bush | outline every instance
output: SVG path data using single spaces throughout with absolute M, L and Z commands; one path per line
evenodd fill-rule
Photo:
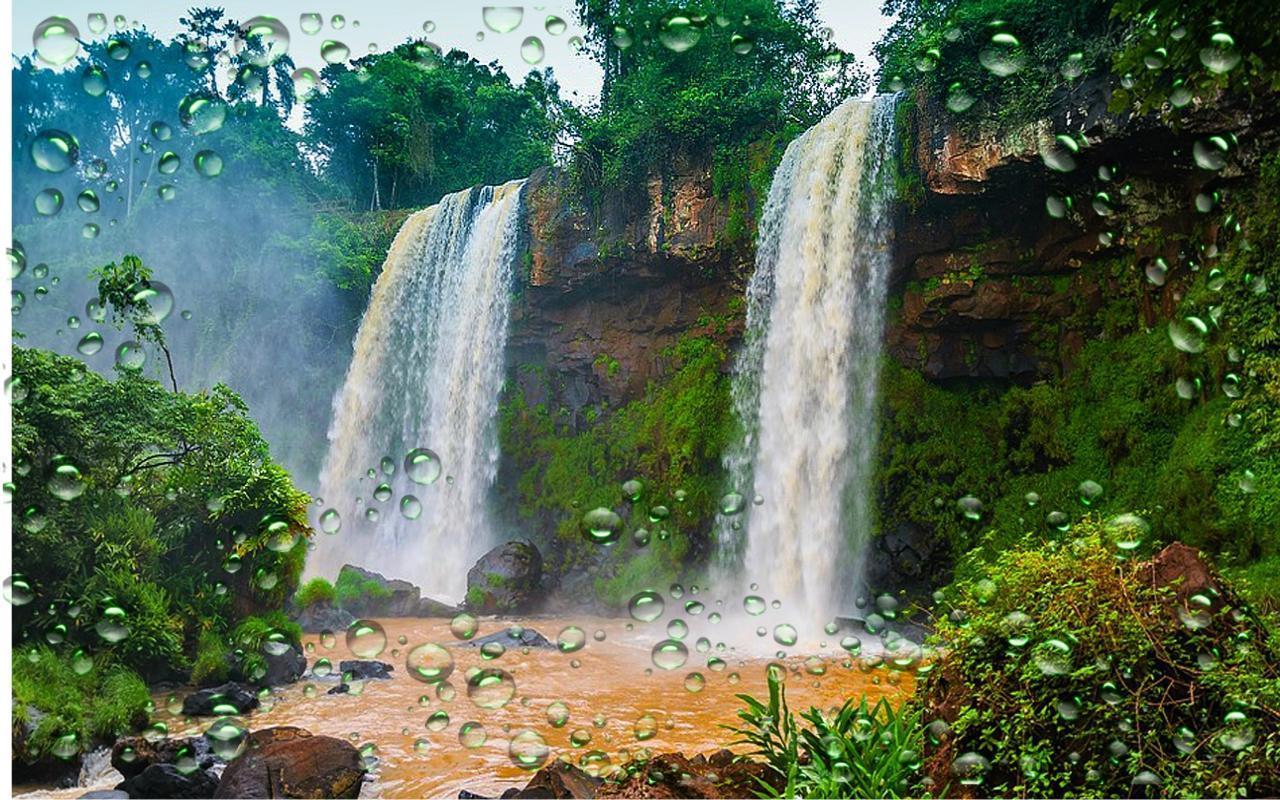
M 309 581 L 300 588 L 295 596 L 294 601 L 297 607 L 304 609 L 320 603 L 327 603 L 331 604 L 335 602 L 337 595 L 334 585 L 324 578 L 318 577 Z
M 198 686 L 216 685 L 225 682 L 229 676 L 230 665 L 229 664 L 230 650 L 223 635 L 214 630 L 206 630 L 201 633 L 198 640 L 196 653 L 191 672 L 191 682 Z
M 858 703 L 848 699 L 839 710 L 827 714 L 813 707 L 798 716 L 808 726 L 802 726 L 787 706 L 782 668 L 771 666 L 768 671 L 768 704 L 747 695 L 737 695 L 747 706 L 737 713 L 743 727 L 729 728 L 740 737 L 736 743 L 752 747 L 751 755 L 766 761 L 771 776 L 762 780 L 758 797 L 800 797 L 897 798 L 907 796 L 920 763 L 922 731 L 919 725 L 919 711 L 913 708 L 896 709 L 883 697 L 872 707 L 864 696 Z
M 1280 754 L 1280 671 L 1275 628 L 1262 623 L 1226 584 L 1210 575 L 1210 588 L 1197 588 L 1194 570 L 1184 569 L 1157 581 L 1150 563 L 1119 559 L 1105 525 L 1091 517 L 1059 540 L 1031 536 L 949 590 L 935 631 L 942 664 L 923 677 L 916 696 L 929 732 L 925 753 L 931 791 L 951 796 L 978 785 L 986 795 L 1113 797 L 1156 788 L 1165 796 L 1273 796 L 1280 786 L 1274 766 Z
M 266 671 L 266 657 L 271 647 L 286 646 L 301 650 L 302 628 L 278 610 L 244 618 L 232 631 L 230 639 L 233 657 L 241 674 L 251 681 L 258 681 Z
M 13 711 L 15 727 L 30 719 L 28 707 L 36 709 L 42 716 L 23 746 L 23 752 L 13 754 L 27 763 L 51 757 L 68 759 L 88 751 L 98 744 L 140 727 L 147 722 L 150 697 L 142 678 L 125 667 L 111 663 L 104 655 L 96 659 L 72 662 L 43 647 L 15 655 L 13 662 Z
M 390 596 L 391 592 L 383 585 L 376 580 L 363 578 L 360 574 L 354 571 L 345 569 L 340 571 L 334 586 L 334 598 L 339 607 L 346 607 L 363 598 L 382 599 Z

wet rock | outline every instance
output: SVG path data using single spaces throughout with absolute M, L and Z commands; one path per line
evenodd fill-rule
M 218 779 L 205 770 L 199 768 L 188 771 L 180 770 L 175 764 L 155 763 L 149 765 L 141 772 L 129 778 L 117 786 L 117 790 L 125 792 L 131 798 L 212 798 L 218 786 Z
M 514 793 L 504 792 L 503 797 L 526 798 L 551 798 L 555 800 L 583 800 L 597 797 L 601 785 L 603 781 L 570 764 L 557 760 L 539 770 L 524 788 Z
M 345 609 L 339 608 L 327 602 L 318 602 L 304 608 L 296 615 L 295 620 L 305 633 L 318 633 L 325 630 L 338 631 L 345 629 L 355 618 L 353 614 Z
M 341 602 L 341 609 L 359 618 L 396 617 L 444 617 L 456 613 L 458 609 L 445 603 L 421 595 L 421 589 L 408 581 L 388 578 L 378 573 L 348 564 L 342 567 L 339 574 L 340 582 L 344 573 L 362 583 L 377 586 L 377 590 Z M 339 630 L 340 626 L 329 626 L 333 630 Z
M 212 796 L 220 798 L 357 798 L 365 771 L 363 762 L 357 749 L 349 743 L 333 737 L 311 735 L 298 728 L 268 729 L 251 734 L 247 750 L 227 766 Z
M 479 614 L 523 613 L 533 610 L 543 599 L 541 583 L 542 573 L 542 557 L 536 546 L 526 541 L 512 541 L 495 547 L 479 559 L 467 573 L 467 593 L 465 605 L 468 611 Z
M 230 663 L 230 676 L 232 680 L 267 687 L 281 686 L 293 683 L 300 679 L 306 670 L 307 661 L 299 644 L 293 644 L 282 653 L 262 653 L 264 669 L 250 673 L 246 672 L 244 663 L 232 655 L 228 656 Z
M 776 780 L 765 764 L 740 757 L 727 750 L 721 750 L 708 757 L 699 754 L 691 759 L 679 754 L 662 754 L 651 759 L 624 781 L 603 783 L 597 796 L 621 798 L 736 798 L 757 796 L 761 787 L 760 782 Z M 780 790 L 785 786 L 776 783 L 775 789 Z
M 111 748 L 110 765 L 127 779 L 139 774 L 152 764 L 174 764 L 182 757 L 190 758 L 199 768 L 208 769 L 220 761 L 213 753 L 206 738 L 202 736 L 192 737 L 168 738 L 153 742 L 141 736 L 120 737 Z
M 220 716 L 224 714 L 215 710 L 218 706 L 229 705 L 235 708 L 237 713 L 243 713 L 258 707 L 259 701 L 256 693 L 250 687 L 234 682 L 229 682 L 219 686 L 200 690 L 183 699 L 182 713 L 187 716 Z
M 339 672 L 344 679 L 388 679 L 392 677 L 391 672 L 395 669 L 392 665 L 385 662 L 369 660 L 344 660 L 339 663 Z
M 537 648 L 555 648 L 554 644 L 537 631 L 530 628 L 517 628 L 518 635 L 511 633 L 513 629 L 509 628 L 468 642 L 468 646 L 475 647 L 482 647 L 486 644 L 493 642 L 501 644 L 504 648 L 509 649 L 526 647 Z
M 77 800 L 126 800 L 131 796 L 123 790 L 109 789 L 102 790 L 93 790 L 85 793 L 78 796 Z

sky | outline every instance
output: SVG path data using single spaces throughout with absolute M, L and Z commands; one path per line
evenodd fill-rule
M 496 33 L 485 26 L 482 15 L 486 3 L 475 0 L 418 0 L 414 2 L 378 1 L 315 4 L 309 0 L 111 0 L 105 1 L 13 0 L 12 52 L 23 55 L 32 52 L 32 35 L 39 22 L 54 14 L 66 17 L 79 27 L 82 40 L 108 36 L 113 29 L 110 20 L 121 14 L 128 23 L 138 22 L 163 38 L 178 32 L 178 18 L 186 8 L 201 5 L 222 6 L 232 18 L 244 20 L 260 15 L 275 16 L 290 29 L 289 53 L 297 65 L 319 69 L 325 64 L 320 56 L 321 43 L 328 38 L 346 43 L 354 58 L 368 53 L 373 46 L 385 49 L 411 37 L 425 37 L 445 48 L 463 49 L 484 63 L 497 60 L 517 82 L 533 67 L 521 58 L 521 46 L 527 37 L 536 36 L 544 42 L 545 58 L 537 67 L 552 66 L 566 95 L 585 102 L 597 96 L 602 74 L 588 57 L 574 53 L 568 40 L 581 32 L 575 22 L 572 0 L 549 0 L 525 5 L 521 25 L 509 33 Z M 856 55 L 874 73 L 871 47 L 888 24 L 879 12 L 881 0 L 820 0 L 821 14 L 839 46 Z M 312 36 L 299 30 L 300 13 L 320 12 L 325 20 L 323 29 Z M 107 33 L 91 34 L 86 17 L 95 12 L 104 13 L 109 20 Z M 556 15 L 568 23 L 567 31 L 555 36 L 547 32 L 546 19 Z M 337 30 L 330 24 L 334 15 L 345 17 L 345 25 Z M 424 33 L 423 25 L 429 21 L 435 26 L 431 33 Z

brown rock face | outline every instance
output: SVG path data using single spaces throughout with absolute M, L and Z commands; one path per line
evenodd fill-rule
M 893 285 L 901 303 L 890 312 L 885 344 L 891 357 L 931 378 L 1040 378 L 1069 369 L 1084 342 L 1104 332 L 1099 314 L 1109 298 L 1125 293 L 1139 297 L 1122 321 L 1150 326 L 1171 312 L 1184 270 L 1176 265 L 1166 286 L 1149 285 L 1143 272 L 1147 261 L 1162 257 L 1170 265 L 1186 264 L 1187 231 L 1194 231 L 1198 218 L 1192 200 L 1198 192 L 1227 188 L 1277 141 L 1277 111 L 1206 107 L 1185 115 L 1177 132 L 1150 119 L 1113 115 L 1106 110 L 1110 92 L 1102 80 L 1086 80 L 1070 93 L 1056 99 L 1054 116 L 1000 137 L 966 130 L 952 113 L 921 100 L 904 134 L 912 144 L 923 192 L 917 207 L 905 213 L 898 224 Z M 1232 165 L 1218 174 L 1198 169 L 1191 155 L 1193 142 L 1208 133 L 1236 132 L 1241 143 Z M 1065 173 L 1048 169 L 1040 154 L 1061 133 L 1072 133 L 1088 142 L 1075 156 L 1076 168 Z M 1045 206 L 1049 197 L 1071 198 L 1073 205 L 1064 218 L 1053 218 Z M 1099 191 L 1106 194 L 1113 214 L 1099 213 L 1095 206 Z
M 525 205 L 529 254 L 521 278 L 520 296 L 514 304 L 508 348 L 510 361 L 524 368 L 512 374 L 532 403 L 549 401 L 576 414 L 586 406 L 605 402 L 616 406 L 641 396 L 648 382 L 663 375 L 668 367 L 661 353 L 708 315 L 724 314 L 741 290 L 741 277 L 753 263 L 749 252 L 724 248 L 721 243 L 728 215 L 727 205 L 712 193 L 710 170 L 690 164 L 671 176 L 654 176 L 641 191 L 606 196 L 595 213 L 580 207 L 564 174 L 545 170 L 534 174 L 526 188 Z
M 332 737 L 314 736 L 298 728 L 274 728 L 253 732 L 245 752 L 229 764 L 223 773 L 214 797 L 221 798 L 357 798 L 365 768 L 359 753 L 350 743 Z

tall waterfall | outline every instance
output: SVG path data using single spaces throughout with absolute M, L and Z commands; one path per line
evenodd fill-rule
M 357 334 L 352 364 L 334 403 L 328 452 L 321 476 L 322 502 L 339 513 L 342 527 L 335 535 L 318 534 L 307 572 L 332 578 L 345 562 L 420 584 L 425 595 L 458 601 L 463 597 L 466 570 L 491 541 L 486 496 L 496 476 L 498 452 L 494 422 L 501 385 L 523 181 L 462 191 L 408 217 L 393 242 Z M 406 472 L 406 456 L 418 447 L 432 451 L 439 459 L 425 460 L 415 482 Z M 317 526 L 325 530 L 323 513 Z
M 749 284 L 746 339 L 732 387 L 735 410 L 746 434 L 725 461 L 734 489 L 749 499 L 744 514 L 729 518 L 719 534 L 722 564 L 740 581 L 759 584 L 757 593 L 780 600 L 791 621 L 821 624 L 840 614 L 851 614 L 856 596 L 863 594 L 864 549 L 873 523 L 871 482 L 877 441 L 876 406 L 891 239 L 893 131 L 896 101 L 893 96 L 846 102 L 789 146 L 775 175 L 761 221 L 755 270 Z

